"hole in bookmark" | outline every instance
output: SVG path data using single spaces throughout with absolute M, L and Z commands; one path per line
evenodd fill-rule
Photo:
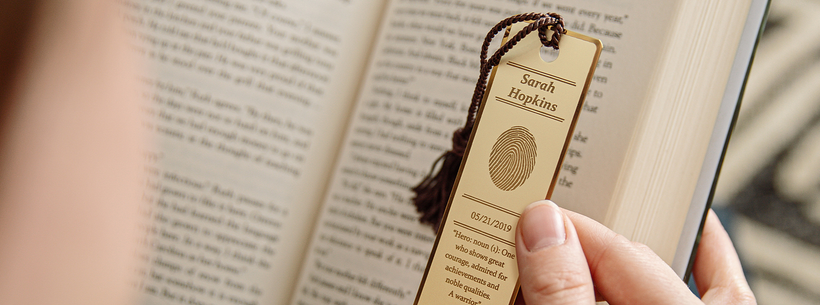
M 549 47 L 541 46 L 540 50 L 540 54 L 543 61 L 549 63 L 553 62 L 554 61 L 558 58 L 560 51 L 561 50 L 556 50 L 551 47 Z

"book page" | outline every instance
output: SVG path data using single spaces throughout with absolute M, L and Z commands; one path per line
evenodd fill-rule
M 231 0 L 181 1 L 126 1 L 125 17 L 132 25 L 137 51 L 152 63 L 153 71 L 142 77 L 150 105 L 145 108 L 145 127 L 155 135 L 156 148 L 146 153 L 147 173 L 144 214 L 152 220 L 144 226 L 147 253 L 139 254 L 145 265 L 136 284 L 143 304 L 283 304 L 288 300 L 329 174 L 376 29 L 383 7 L 368 1 L 237 1 Z
M 706 155 L 687 216 L 685 225 L 678 243 L 678 248 L 671 266 L 681 276 L 685 275 L 691 266 L 690 257 L 693 253 L 695 242 L 699 237 L 699 229 L 703 221 L 703 215 L 710 201 L 713 192 L 717 196 L 722 193 L 713 189 L 716 179 L 715 174 L 721 166 L 724 151 L 730 132 L 733 128 L 736 112 L 740 99 L 745 87 L 747 73 L 750 68 L 757 43 L 758 36 L 767 13 L 768 1 L 764 0 L 754 0 L 751 5 L 739 43 L 738 51 L 732 65 L 732 69 L 721 104 L 721 106 L 709 144 L 709 150 Z M 713 201 L 720 204 L 721 200 L 716 197 Z
M 451 147 L 452 132 L 463 126 L 478 72 L 478 51 L 488 30 L 505 17 L 528 11 L 557 12 L 564 16 L 568 29 L 601 39 L 604 49 L 563 167 L 553 198 L 559 205 L 584 213 L 600 221 L 605 217 L 646 91 L 646 84 L 651 77 L 664 40 L 671 4 L 650 2 L 638 5 L 628 1 L 603 3 L 599 1 L 547 2 L 537 0 L 514 2 L 444 0 L 431 2 L 393 1 L 389 5 L 344 142 L 291 304 L 350 304 L 355 303 L 412 304 L 435 237 L 431 228 L 418 223 L 410 189 L 420 181 L 440 155 Z
M 567 28 L 602 40 L 604 47 L 578 123 L 563 164 L 558 183 L 552 200 L 560 206 L 584 214 L 604 224 L 623 164 L 647 95 L 647 88 L 653 76 L 658 73 L 655 69 L 670 26 L 674 3 L 659 1 L 611 1 L 604 3 L 597 1 L 567 1 L 566 4 L 555 4 L 553 9 L 565 17 Z

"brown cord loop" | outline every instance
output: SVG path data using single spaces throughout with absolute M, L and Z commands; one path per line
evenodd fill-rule
M 561 35 L 565 33 L 563 17 L 556 13 L 550 13 L 546 14 L 533 12 L 517 15 L 504 19 L 493 27 L 488 33 L 483 43 L 480 54 L 480 73 L 472 98 L 464 128 L 457 130 L 453 138 L 453 151 L 460 156 L 463 154 L 463 150 L 456 149 L 456 147 L 466 147 L 475 119 L 478 108 L 482 100 L 487 87 L 487 79 L 492 68 L 498 64 L 503 56 L 522 39 L 534 30 L 538 30 L 538 34 L 541 41 L 544 46 L 553 48 L 557 50 Z M 490 44 L 495 36 L 501 31 L 514 23 L 535 20 L 513 36 L 503 45 L 487 60 L 488 49 Z M 554 31 L 552 37 L 547 37 L 546 34 L 551 25 Z
M 540 13 L 527 13 L 510 17 L 501 21 L 490 30 L 483 43 L 480 55 L 480 72 L 469 110 L 465 126 L 455 131 L 453 135 L 453 147 L 434 162 L 428 175 L 413 190 L 417 195 L 412 199 L 418 211 L 422 214 L 419 218 L 420 222 L 430 224 L 437 231 L 446 207 L 454 182 L 474 125 L 477 111 L 485 93 L 487 85 L 487 79 L 492 68 L 500 63 L 501 57 L 505 54 L 529 33 L 537 30 L 540 41 L 545 46 L 557 49 L 561 36 L 565 33 L 563 19 L 560 15 L 553 13 L 546 14 Z M 524 21 L 532 21 L 529 25 L 508 39 L 491 57 L 487 58 L 489 44 L 498 33 L 512 24 Z M 546 33 L 550 29 L 554 30 L 552 37 L 548 37 Z M 437 174 L 433 171 L 440 165 Z

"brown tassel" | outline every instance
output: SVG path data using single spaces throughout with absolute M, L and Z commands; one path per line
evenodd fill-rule
M 421 214 L 419 221 L 432 226 L 437 231 L 445 209 L 462 160 L 463 154 L 469 139 L 470 131 L 465 128 L 460 128 L 453 133 L 453 149 L 446 152 L 434 162 L 430 172 L 421 183 L 412 189 L 417 194 L 413 199 L 417 209 Z M 438 163 L 442 163 L 438 173 L 432 176 Z
M 413 200 L 419 213 L 421 213 L 420 222 L 431 225 L 437 232 L 445 211 L 456 177 L 475 122 L 476 113 L 483 98 L 486 90 L 486 83 L 491 69 L 499 63 L 502 56 L 529 33 L 538 29 L 540 39 L 543 45 L 557 49 L 560 37 L 564 32 L 564 25 L 562 17 L 557 14 L 528 13 L 513 16 L 503 20 L 493 27 L 487 35 L 482 46 L 480 57 L 480 73 L 464 127 L 455 131 L 453 135 L 453 148 L 438 158 L 433 164 L 430 172 L 421 183 L 412 189 L 416 195 Z M 503 45 L 487 60 L 488 47 L 493 38 L 502 30 L 517 22 L 535 20 L 511 38 Z M 551 26 L 555 29 L 551 38 L 546 36 L 546 30 Z M 433 174 L 439 162 L 441 165 L 437 173 Z

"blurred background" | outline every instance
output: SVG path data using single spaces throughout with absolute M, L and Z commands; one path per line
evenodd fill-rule
M 820 304 L 820 0 L 772 0 L 767 25 L 760 41 L 748 81 L 736 125 L 726 155 L 713 205 L 730 232 L 737 248 L 751 286 L 760 304 Z

